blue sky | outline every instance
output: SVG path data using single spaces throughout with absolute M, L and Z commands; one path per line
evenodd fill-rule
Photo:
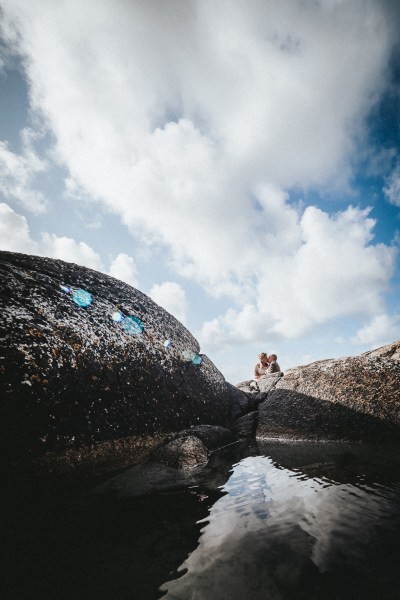
M 253 0 L 127 1 L 85 0 L 1 0 L 0 61 L 0 248 L 59 258 L 101 270 L 138 287 L 182 321 L 228 380 L 234 383 L 250 377 L 259 351 L 275 352 L 283 369 L 321 359 L 355 354 L 400 339 L 399 274 L 400 202 L 399 109 L 399 10 L 395 2 L 320 0 Z

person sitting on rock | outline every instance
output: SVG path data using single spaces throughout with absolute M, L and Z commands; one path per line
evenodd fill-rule
M 262 351 L 259 355 L 259 363 L 256 364 L 254 368 L 254 379 L 258 379 L 262 376 L 268 371 L 270 367 L 267 353 L 263 352 Z
M 268 362 L 269 364 L 267 373 L 276 373 L 281 371 L 279 364 L 277 362 L 277 355 L 275 354 L 270 354 L 268 357 Z

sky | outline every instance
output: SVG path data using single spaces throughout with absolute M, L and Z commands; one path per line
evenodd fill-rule
M 202 349 L 232 384 L 251 378 L 258 352 L 276 353 L 282 370 L 321 359 L 353 355 L 400 339 L 400 149 L 399 145 L 400 69 L 400 8 L 395 0 L 112 0 L 0 0 L 0 249 L 56 258 L 103 271 L 136 287 L 177 317 L 197 338 Z

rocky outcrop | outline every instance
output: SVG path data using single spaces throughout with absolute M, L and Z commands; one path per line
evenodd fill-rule
M 0 380 L 0 421 L 3 462 L 14 466 L 34 458 L 49 466 L 56 459 L 54 468 L 59 468 L 61 456 L 65 468 L 71 463 L 78 469 L 82 463 L 108 465 L 112 457 L 113 466 L 132 460 L 160 441 L 160 436 L 199 424 L 228 425 L 234 417 L 247 411 L 248 397 L 228 383 L 208 358 L 201 354 L 198 342 L 183 325 L 141 292 L 109 276 L 67 262 L 0 251 Z
M 180 432 L 168 438 L 154 450 L 150 454 L 149 459 L 163 464 L 171 468 L 188 469 L 204 466 L 208 463 L 210 455 L 222 449 L 230 447 L 237 444 L 238 440 L 231 430 L 219 426 L 201 425 Z
M 191 493 L 195 493 L 198 487 L 212 492 L 219 491 L 231 473 L 232 464 L 249 455 L 254 449 L 253 445 L 238 439 L 231 431 L 220 426 L 199 425 L 169 436 L 141 461 L 90 490 L 88 496 L 88 502 L 101 496 L 114 498 L 119 497 L 149 496 L 154 493 L 165 492 L 176 492 L 185 488 L 193 488 Z
M 240 438 L 254 438 L 256 435 L 258 420 L 258 407 L 260 403 L 266 399 L 270 390 L 272 390 L 283 375 L 282 371 L 275 373 L 269 373 L 260 377 L 257 381 L 249 380 L 239 383 L 236 387 L 246 395 L 248 400 L 245 413 L 237 416 L 231 427 L 232 431 Z
M 400 341 L 381 348 L 353 357 L 320 361 L 286 371 L 284 375 L 268 393 L 266 399 L 259 405 L 257 431 L 257 437 L 288 437 L 314 439 L 334 439 L 400 442 Z

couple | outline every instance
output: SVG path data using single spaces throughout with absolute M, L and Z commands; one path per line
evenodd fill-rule
M 257 380 L 262 376 L 268 373 L 273 373 L 280 372 L 280 368 L 277 362 L 277 354 L 270 354 L 269 356 L 264 352 L 259 353 L 259 362 L 255 365 L 254 372 L 254 379 Z

